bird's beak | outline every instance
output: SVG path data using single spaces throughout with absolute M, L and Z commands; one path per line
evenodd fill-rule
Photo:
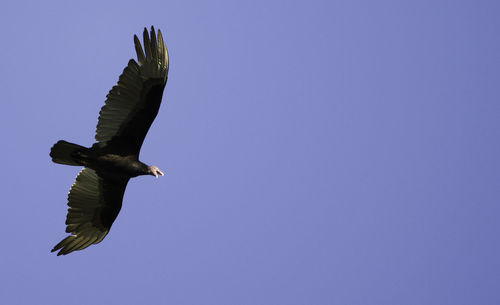
M 158 167 L 154 166 L 150 166 L 150 171 L 153 176 L 155 176 L 155 178 L 158 178 L 158 175 L 164 176 L 164 174 Z
M 162 176 L 164 176 L 164 174 L 161 170 L 157 169 L 157 171 L 155 177 L 158 178 L 158 174 Z

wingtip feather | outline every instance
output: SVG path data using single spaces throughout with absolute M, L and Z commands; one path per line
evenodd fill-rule
M 149 37 L 149 34 L 146 28 L 145 29 L 143 33 L 143 41 L 145 50 L 146 60 L 149 61 L 151 60 L 152 56 L 151 45 Z
M 135 36 L 134 34 L 134 44 L 137 55 L 137 58 L 140 65 L 141 63 L 141 65 L 145 63 L 145 57 L 144 52 L 139 39 L 136 34 Z

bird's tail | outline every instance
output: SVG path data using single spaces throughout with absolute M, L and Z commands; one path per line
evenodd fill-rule
M 61 140 L 60 139 L 51 149 L 50 155 L 53 162 L 61 164 L 70 165 L 84 165 L 78 161 L 77 153 L 88 149 L 83 146 L 78 145 Z

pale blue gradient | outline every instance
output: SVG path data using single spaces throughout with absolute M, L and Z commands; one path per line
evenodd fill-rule
M 500 17 L 499 1 L 253 1 L 11 1 L 3 3 L 0 12 L 1 39 L 0 60 L 2 151 L 0 223 L 1 240 L 0 300 L 2 304 L 78 304 L 271 305 L 445 305 L 500 305 Z M 51 164 L 48 149 L 59 139 L 91 146 L 100 107 L 128 60 L 135 56 L 132 37 L 151 25 L 162 30 L 170 53 L 170 74 L 161 110 L 144 143 L 141 160 L 166 170 L 165 178 L 140 177 L 130 182 L 125 194 L 123 209 L 104 242 L 61 258 L 48 251 L 65 236 L 66 196 L 79 168 Z

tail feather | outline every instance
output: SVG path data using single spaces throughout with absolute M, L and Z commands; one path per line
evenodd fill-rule
M 51 148 L 50 156 L 51 156 L 53 162 L 61 164 L 70 165 L 83 165 L 77 159 L 76 153 L 83 150 L 87 149 L 86 147 L 60 140 Z

